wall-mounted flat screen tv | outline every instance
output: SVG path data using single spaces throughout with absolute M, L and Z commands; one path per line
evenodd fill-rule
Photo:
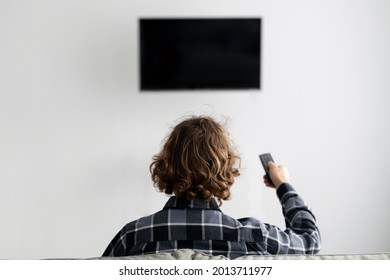
M 208 89 L 260 89 L 261 43 L 261 18 L 191 18 L 187 19 L 179 18 L 147 18 L 139 20 L 140 31 L 140 90 L 185 90 Z

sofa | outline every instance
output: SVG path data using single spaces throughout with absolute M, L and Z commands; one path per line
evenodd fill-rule
M 263 256 L 255 255 L 250 255 L 239 257 L 234 260 L 390 260 L 390 253 L 370 253 L 368 254 L 336 254 L 302 255 L 267 255 Z M 181 249 L 173 252 L 163 252 L 155 254 L 140 255 L 120 257 L 111 258 L 109 257 L 105 257 L 91 258 L 94 259 L 104 259 L 127 260 L 229 260 L 223 256 L 213 256 L 205 254 L 200 252 L 196 252 L 190 249 Z

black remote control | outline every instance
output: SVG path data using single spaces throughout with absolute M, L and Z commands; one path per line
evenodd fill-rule
M 269 182 L 273 184 L 271 179 L 269 173 L 268 163 L 271 161 L 274 162 L 274 161 L 270 153 L 267 153 L 259 155 L 260 160 L 266 173 L 266 177 Z

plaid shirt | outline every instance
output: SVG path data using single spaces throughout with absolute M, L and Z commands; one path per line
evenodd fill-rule
M 254 218 L 235 219 L 222 213 L 214 199 L 209 202 L 198 199 L 188 201 L 184 198 L 179 198 L 174 196 L 169 199 L 163 210 L 151 215 L 129 223 L 117 234 L 104 252 L 103 256 L 121 256 L 172 251 L 183 248 L 187 248 L 213 255 L 223 255 L 231 259 L 250 254 L 260 255 L 275 254 L 314 254 L 319 252 L 320 246 L 320 235 L 315 218 L 309 208 L 289 184 L 283 184 L 276 192 L 281 203 L 286 223 L 286 230 L 282 230 L 275 226 L 264 223 Z

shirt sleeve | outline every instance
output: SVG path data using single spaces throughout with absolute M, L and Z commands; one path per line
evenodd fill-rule
M 319 253 L 321 246 L 321 238 L 314 214 L 311 211 L 310 207 L 306 205 L 302 198 L 298 194 L 290 184 L 284 183 L 277 189 L 277 195 L 281 203 L 286 225 L 286 229 L 282 230 L 276 226 L 265 224 L 265 232 L 263 233 L 264 241 L 267 247 L 267 252 L 271 254 L 315 254 Z
M 125 226 L 122 230 L 117 233 L 117 234 L 110 243 L 105 250 L 102 256 L 105 257 L 115 257 L 122 256 L 125 254 L 126 248 L 126 244 L 124 241 L 125 236 L 126 238 L 125 230 Z

